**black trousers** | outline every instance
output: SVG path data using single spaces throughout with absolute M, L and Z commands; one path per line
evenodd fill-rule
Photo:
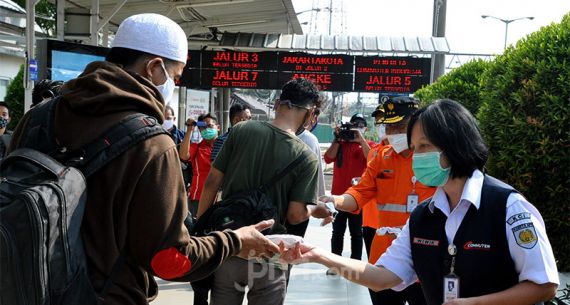
M 376 233 L 376 229 L 375 229 L 371 227 L 363 226 L 362 231 L 363 229 L 363 238 L 365 247 L 367 254 L 368 257 L 370 257 L 370 253 L 371 247 L 372 242 Z
M 209 292 L 211 288 L 211 283 L 205 284 L 207 283 L 201 283 L 200 281 L 196 283 L 191 283 L 192 288 L 194 292 L 194 297 L 193 304 L 196 305 L 208 305 L 208 298 Z
M 415 283 L 402 291 L 401 292 L 397 292 L 391 289 L 384 290 L 379 292 L 371 292 L 371 299 L 373 305 L 404 305 L 407 301 L 409 305 L 426 305 L 426 303 L 420 283 Z
M 351 237 L 351 258 L 361 260 L 363 243 L 362 224 L 362 213 L 358 214 L 354 214 L 347 212 L 339 211 L 333 223 L 333 229 L 331 241 L 331 252 L 338 255 L 341 255 L 343 250 L 343 244 L 344 236 L 346 229 L 347 221 Z

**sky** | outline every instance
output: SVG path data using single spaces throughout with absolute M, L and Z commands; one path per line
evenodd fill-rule
M 502 54 L 505 36 L 505 23 L 491 18 L 483 19 L 480 15 L 488 15 L 507 20 L 532 16 L 533 20 L 524 19 L 509 23 L 507 45 L 512 44 L 529 34 L 538 30 L 543 26 L 562 21 L 562 16 L 570 12 L 570 0 L 447 0 L 446 36 L 452 53 L 487 54 Z M 432 33 L 432 24 L 434 0 L 333 0 L 335 8 L 340 8 L 343 1 L 346 21 L 345 27 L 347 35 L 386 36 L 430 37 Z M 315 7 L 326 8 L 330 6 L 330 0 L 292 0 L 296 11 L 301 12 Z M 311 21 L 311 14 L 315 14 L 320 20 L 321 30 L 328 31 L 328 11 L 324 9 L 318 13 L 310 12 L 299 14 L 298 18 L 301 23 Z M 471 57 L 464 56 L 460 57 L 446 56 L 446 71 L 467 62 Z M 362 94 L 363 103 L 377 103 L 377 95 L 371 94 Z M 356 94 L 352 93 L 345 96 L 346 101 L 350 103 L 356 99 Z M 336 18 L 333 18 L 333 28 L 340 23 L 340 14 L 336 12 Z M 302 25 L 304 33 L 308 33 L 310 29 L 309 25 Z
M 502 53 L 504 43 L 505 23 L 490 18 L 484 19 L 480 15 L 489 15 L 504 19 L 513 19 L 521 17 L 533 16 L 534 20 L 521 20 L 513 22 L 509 25 L 508 36 L 508 45 L 552 22 L 560 22 L 562 16 L 570 11 L 570 0 L 477 0 L 473 1 L 457 0 L 447 0 L 446 36 L 452 52 L 461 53 L 494 54 Z M 347 34 L 354 35 L 387 36 L 417 36 L 422 37 L 431 36 L 434 0 L 332 0 L 339 3 L 344 1 Z M 293 0 L 294 5 L 297 12 L 313 8 L 313 1 L 316 7 L 328 7 L 330 0 Z M 310 21 L 312 13 L 305 13 L 298 16 L 300 22 Z M 328 12 L 324 9 L 320 14 L 322 18 L 326 18 Z M 302 29 L 307 32 L 310 28 L 305 24 Z M 332 7 L 341 7 L 338 3 Z

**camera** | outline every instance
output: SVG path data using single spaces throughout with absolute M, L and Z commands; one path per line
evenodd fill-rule
M 354 130 L 351 130 L 357 127 L 356 125 L 349 122 L 347 123 L 342 123 L 338 134 L 338 140 L 341 141 L 353 141 L 356 139 L 356 135 Z

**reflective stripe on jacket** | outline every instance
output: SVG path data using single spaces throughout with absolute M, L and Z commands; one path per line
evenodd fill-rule
M 377 153 L 375 157 L 368 164 L 359 184 L 350 188 L 346 193 L 354 197 L 360 209 L 367 205 L 372 204 L 375 199 L 377 209 L 379 213 L 379 227 L 399 227 L 404 226 L 410 214 L 406 211 L 408 195 L 412 193 L 413 187 L 412 179 L 413 175 L 412 164 L 412 154 L 405 157 L 395 152 L 389 144 Z M 376 235 L 371 246 L 371 254 L 368 261 L 374 264 L 390 245 L 393 239 L 389 236 L 382 236 Z M 416 181 L 415 189 L 415 193 L 419 195 L 419 202 L 431 197 L 437 188 L 426 186 Z

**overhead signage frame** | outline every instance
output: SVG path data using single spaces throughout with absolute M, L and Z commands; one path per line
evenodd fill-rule
M 297 52 L 271 51 L 257 52 L 225 51 L 189 51 L 189 58 L 179 84 L 191 88 L 209 89 L 214 87 L 231 88 L 280 89 L 284 83 L 293 78 L 301 77 L 313 80 L 322 91 L 344 91 L 381 92 L 405 94 L 413 93 L 424 85 L 429 84 L 429 79 L 431 66 L 429 58 L 400 57 L 358 56 L 339 54 L 320 55 Z

